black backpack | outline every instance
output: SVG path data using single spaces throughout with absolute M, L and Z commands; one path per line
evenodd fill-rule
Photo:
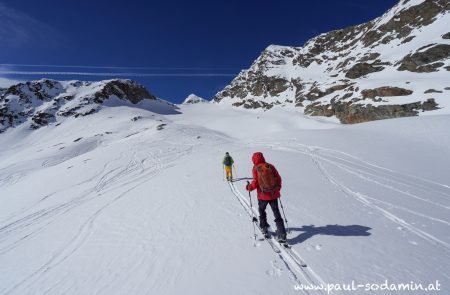
M 232 164 L 232 160 L 231 156 L 227 155 L 224 160 L 224 165 L 227 166 L 231 166 Z

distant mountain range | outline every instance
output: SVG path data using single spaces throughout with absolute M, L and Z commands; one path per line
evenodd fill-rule
M 449 112 L 450 78 L 450 2 L 446 0 L 403 0 L 379 18 L 366 23 L 322 34 L 310 40 L 302 47 L 277 46 L 271 45 L 256 59 L 249 69 L 243 71 L 227 86 L 214 97 L 215 103 L 228 104 L 238 107 L 269 109 L 275 106 L 294 106 L 313 116 L 335 116 L 343 123 L 355 123 L 381 119 L 416 115 L 421 112 L 434 110 L 435 113 Z
M 311 116 L 336 117 L 342 123 L 357 123 L 375 120 L 418 115 L 422 113 L 450 114 L 450 2 L 446 0 L 403 0 L 379 18 L 366 23 L 322 34 L 310 40 L 302 47 L 295 47 L 271 45 L 256 59 L 249 69 L 243 71 L 227 86 L 214 97 L 213 102 L 242 108 L 267 110 L 279 106 L 294 107 Z M 116 79 L 96 82 L 41 80 L 12 85 L 7 88 L 0 88 L 0 134 L 11 127 L 27 124 L 33 130 L 51 123 L 58 124 L 65 118 L 85 116 L 97 112 L 103 107 L 121 105 L 138 107 L 165 114 L 177 112 L 177 106 L 156 97 L 141 85 L 131 80 Z M 191 93 L 182 104 L 209 102 Z
M 15 127 L 27 123 L 31 129 L 37 129 L 50 123 L 59 124 L 64 118 L 86 116 L 98 112 L 102 107 L 123 105 L 144 108 L 157 113 L 176 113 L 177 106 L 154 96 L 143 86 L 133 81 L 120 79 L 95 82 L 69 81 L 59 81 L 44 79 L 17 84 L 5 89 L 0 89 L 0 134 L 11 127 Z

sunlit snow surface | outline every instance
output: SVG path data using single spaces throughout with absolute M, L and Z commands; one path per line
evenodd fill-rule
M 145 110 L 122 106 L 105 107 L 98 113 L 78 119 L 70 118 L 58 126 L 53 125 L 33 131 L 26 129 L 26 124 L 0 135 L 0 294 L 309 294 L 297 289 L 302 284 L 339 283 L 406 283 L 414 282 L 428 284 L 439 280 L 442 291 L 434 294 L 449 294 L 450 236 L 450 159 L 449 115 L 396 119 L 349 126 L 305 117 L 293 108 L 275 108 L 269 112 L 246 111 L 213 104 L 180 106 L 180 114 L 161 115 Z M 244 178 L 251 176 L 251 154 L 256 151 L 262 151 L 269 162 L 275 165 L 283 178 L 282 199 L 290 230 L 288 237 L 294 257 L 284 250 L 278 255 L 259 233 L 255 243 Z M 230 185 L 223 180 L 221 162 L 225 151 L 235 158 L 235 177 L 240 180 Z M 273 216 L 268 208 L 269 222 L 274 230 Z M 362 292 L 336 292 L 333 294 L 366 294 Z M 298 267 L 297 258 L 305 262 L 307 267 Z M 254 208 L 257 200 L 252 193 Z M 308 292 L 321 295 L 327 292 Z

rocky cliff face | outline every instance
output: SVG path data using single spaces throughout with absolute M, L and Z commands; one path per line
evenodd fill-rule
M 112 80 L 96 82 L 86 82 L 76 81 L 62 82 L 53 80 L 43 79 L 14 85 L 6 89 L 0 89 L 0 133 L 11 127 L 15 127 L 24 124 L 29 124 L 29 128 L 36 129 L 65 117 L 76 117 L 89 115 L 99 111 L 103 104 L 115 104 L 118 102 L 123 102 L 123 104 L 137 104 L 145 100 L 158 100 L 155 96 L 150 93 L 142 86 L 131 80 Z
M 450 82 L 450 2 L 446 0 L 403 0 L 382 16 L 370 22 L 319 35 L 306 43 L 303 47 L 268 46 L 248 70 L 244 70 L 226 87 L 213 98 L 216 103 L 227 103 L 237 107 L 269 109 L 277 105 L 286 106 L 296 106 L 307 114 L 315 116 L 335 116 L 343 123 L 355 123 L 388 118 L 416 115 L 424 111 L 448 109 L 450 105 L 448 101 Z

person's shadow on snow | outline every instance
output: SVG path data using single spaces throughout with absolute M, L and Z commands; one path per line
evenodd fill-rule
M 290 228 L 291 231 L 303 232 L 298 235 L 298 236 L 287 240 L 291 244 L 297 244 L 302 243 L 308 239 L 316 235 L 344 236 L 369 236 L 372 234 L 368 231 L 372 229 L 369 227 L 358 225 L 328 225 L 319 227 L 315 227 L 313 224 L 308 226 L 304 226 L 300 228 Z

